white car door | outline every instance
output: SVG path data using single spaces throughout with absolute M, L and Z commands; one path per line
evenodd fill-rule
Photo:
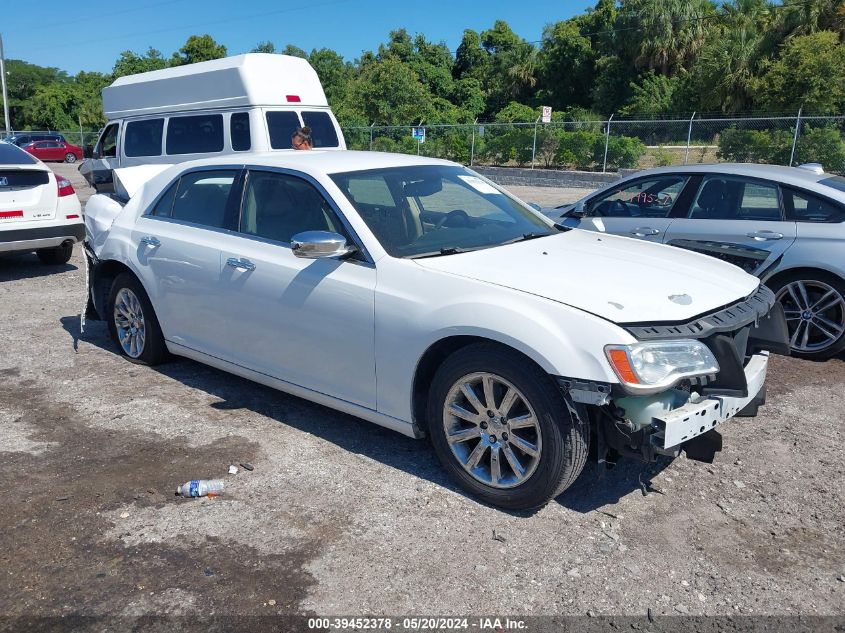
M 226 299 L 220 284 L 220 242 L 229 229 L 237 226 L 237 182 L 240 172 L 238 168 L 216 168 L 187 172 L 162 195 L 149 212 L 138 219 L 132 233 L 132 242 L 137 245 L 138 273 L 153 302 L 165 339 L 213 355 L 220 355 L 230 341 L 218 311 Z
M 670 174 L 663 174 L 627 182 L 588 201 L 585 206 L 585 214 L 578 224 L 578 228 L 619 235 L 657 242 L 663 241 L 664 236 L 673 221 L 671 214 L 688 179 L 688 175 Z
M 229 347 L 237 350 L 237 363 L 264 374 L 372 409 L 376 408 L 374 332 L 375 266 L 363 258 L 333 259 L 303 259 L 295 256 L 290 247 L 290 238 L 297 233 L 312 230 L 334 231 L 351 238 L 338 213 L 315 184 L 298 175 L 273 171 L 251 170 L 247 175 L 243 196 L 239 235 L 225 235 L 221 258 L 219 315 L 230 326 L 227 334 Z

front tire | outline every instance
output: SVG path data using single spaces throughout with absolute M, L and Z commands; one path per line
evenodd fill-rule
M 427 410 L 428 426 L 434 449 L 440 462 L 454 480 L 464 489 L 488 503 L 511 510 L 528 510 L 541 507 L 572 484 L 582 471 L 587 458 L 589 433 L 587 420 L 572 404 L 567 402 L 552 378 L 530 360 L 498 344 L 480 343 L 462 348 L 446 359 L 436 373 L 429 394 Z
M 74 245 L 70 244 L 51 248 L 37 250 L 36 254 L 42 264 L 47 265 L 62 265 L 67 263 L 71 258 Z
M 841 352 L 845 347 L 845 281 L 822 271 L 800 271 L 780 277 L 771 287 L 784 309 L 790 338 L 791 355 L 801 358 L 813 360 L 824 360 Z
M 114 280 L 109 297 L 108 308 L 108 322 L 110 334 L 124 356 L 132 362 L 149 365 L 156 365 L 165 360 L 167 352 L 163 336 L 153 308 L 147 294 L 136 277 L 130 273 L 121 273 Z
M 67 153 L 65 157 L 65 162 L 68 163 L 74 163 L 77 161 L 77 157 L 72 153 Z

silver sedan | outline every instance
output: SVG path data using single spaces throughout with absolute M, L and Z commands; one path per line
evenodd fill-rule
M 663 243 L 711 255 L 734 264 L 761 278 L 775 293 L 785 309 L 793 355 L 813 359 L 829 358 L 845 349 L 845 178 L 824 172 L 817 164 L 798 168 L 750 164 L 719 164 L 659 168 L 636 173 L 612 184 L 570 205 L 544 211 L 569 226 Z

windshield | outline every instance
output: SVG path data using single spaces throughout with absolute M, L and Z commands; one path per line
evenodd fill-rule
M 335 174 L 331 177 L 361 216 L 387 252 L 394 257 L 413 257 L 454 253 L 499 245 L 520 239 L 550 235 L 557 232 L 551 223 L 536 215 L 517 200 L 507 195 L 470 170 L 458 166 L 422 165 Z

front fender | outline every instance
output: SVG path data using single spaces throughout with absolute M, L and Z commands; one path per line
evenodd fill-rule
M 380 412 L 408 421 L 412 418 L 411 397 L 415 372 L 420 361 L 431 346 L 448 337 L 471 336 L 501 343 L 523 353 L 550 374 L 608 383 L 619 382 L 604 357 L 604 346 L 608 344 L 627 344 L 635 341 L 632 336 L 609 321 L 563 304 L 516 290 L 420 268 L 399 260 L 383 261 L 379 265 L 379 281 L 376 294 L 376 364 L 378 387 L 378 408 Z

